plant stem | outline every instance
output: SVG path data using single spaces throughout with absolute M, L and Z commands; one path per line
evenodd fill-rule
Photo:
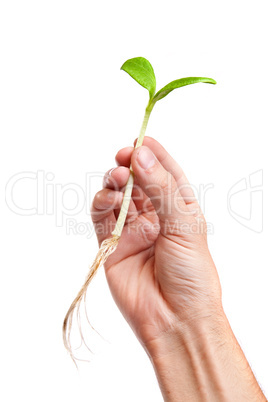
M 130 175 L 126 185 L 122 204 L 118 218 L 116 224 L 114 231 L 112 233 L 113 236 L 117 236 L 120 237 L 124 226 L 131 199 L 131 197 L 134 181 L 134 175 L 131 165 L 130 168 Z M 152 108 L 149 108 L 149 103 L 146 109 L 142 125 L 138 139 L 135 148 L 136 148 L 142 145 L 149 118 L 152 110 Z

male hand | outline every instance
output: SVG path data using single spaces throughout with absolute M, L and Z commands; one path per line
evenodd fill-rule
M 128 180 L 130 163 L 134 172 L 135 184 L 126 223 L 116 251 L 110 256 L 105 264 L 105 270 L 110 289 L 116 303 L 148 354 L 154 366 L 165 401 L 209 400 L 214 401 L 259 401 L 265 399 L 233 334 L 222 308 L 220 284 L 216 269 L 208 249 L 205 220 L 186 177 L 180 166 L 156 140 L 145 136 L 144 145 L 136 149 L 129 147 L 120 150 L 116 156 L 118 167 L 108 172 L 104 178 L 104 188 L 96 194 L 92 207 L 92 216 L 99 243 L 111 236 L 123 200 L 123 189 Z

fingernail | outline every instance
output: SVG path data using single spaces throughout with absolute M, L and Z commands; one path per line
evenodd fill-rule
M 111 169 L 108 171 L 108 176 L 110 177 L 112 173 L 116 168 L 115 167 Z
M 110 183 L 110 180 L 112 172 L 117 168 L 113 168 L 111 169 L 110 169 L 104 177 L 103 181 L 103 185 L 106 185 Z
M 155 164 L 156 160 L 155 156 L 154 155 L 150 149 L 146 147 L 141 147 L 138 152 L 137 159 L 138 162 L 140 166 L 144 169 L 148 169 L 152 167 Z

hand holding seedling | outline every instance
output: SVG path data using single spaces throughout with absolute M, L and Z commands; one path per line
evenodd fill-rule
M 206 222 L 187 179 L 181 167 L 156 140 L 146 136 L 142 143 L 149 116 L 155 102 L 167 95 L 174 88 L 196 82 L 216 82 L 206 78 L 193 78 L 174 81 L 154 95 L 155 89 L 153 69 L 146 59 L 139 58 L 126 62 L 122 67 L 142 85 L 148 89 L 150 95 L 140 136 L 135 147 L 122 148 L 115 157 L 119 166 L 105 174 L 103 189 L 95 195 L 92 206 L 92 218 L 100 246 L 101 253 L 95 261 L 105 263 L 105 272 L 110 289 L 116 303 L 146 351 L 153 364 L 165 401 L 266 401 L 244 356 L 232 332 L 222 306 L 220 285 L 218 275 L 207 245 Z M 150 79 L 140 78 L 135 72 L 137 62 L 140 70 L 141 65 Z M 114 227 L 113 236 L 121 242 L 112 243 L 112 249 L 103 247 L 111 244 L 110 227 Z M 103 251 L 106 255 L 102 260 Z
M 130 165 L 130 173 L 125 188 L 122 203 L 112 235 L 101 242 L 100 248 L 86 278 L 84 284 L 76 297 L 72 303 L 65 317 L 63 324 L 63 340 L 66 347 L 75 363 L 75 357 L 73 354 L 71 344 L 71 331 L 74 312 L 76 311 L 77 321 L 80 322 L 80 317 L 79 313 L 81 302 L 85 302 L 87 287 L 95 275 L 99 267 L 104 264 L 107 259 L 117 248 L 124 226 L 129 209 L 133 187 L 134 179 L 133 171 Z M 174 80 L 165 86 L 156 93 L 156 81 L 154 71 L 149 61 L 142 57 L 137 57 L 126 61 L 120 68 L 125 71 L 141 85 L 149 91 L 149 100 L 145 110 L 144 118 L 138 139 L 136 144 L 136 148 L 142 145 L 146 129 L 150 115 L 157 101 L 162 99 L 175 89 L 188 85 L 201 82 L 213 84 L 216 84 L 216 81 L 210 78 L 200 77 L 191 77 Z M 81 339 L 83 343 L 83 336 L 81 332 Z
M 95 196 L 92 207 L 92 217 L 100 243 L 110 235 L 105 229 L 115 225 L 122 201 L 122 190 L 126 184 L 130 173 L 129 168 L 131 163 L 135 178 L 133 192 L 126 223 L 118 247 L 105 263 L 105 272 L 113 298 L 152 361 L 165 401 L 266 401 L 233 334 L 223 310 L 221 299 L 221 289 L 216 269 L 208 249 L 205 220 L 186 177 L 180 166 L 157 141 L 149 137 L 145 137 L 143 146 L 136 149 L 129 147 L 121 149 L 115 157 L 119 166 L 106 173 L 104 180 L 104 188 Z

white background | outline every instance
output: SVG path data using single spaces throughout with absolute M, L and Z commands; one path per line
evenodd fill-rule
M 61 335 L 62 320 L 72 300 L 78 291 L 97 250 L 95 235 L 67 233 L 66 216 L 61 227 L 57 227 L 65 185 L 76 182 L 87 195 L 87 208 L 101 185 L 100 180 L 85 188 L 85 174 L 103 173 L 115 165 L 114 157 L 119 148 L 132 144 L 138 134 L 148 93 L 119 68 L 126 59 L 138 56 L 146 57 L 154 66 L 158 89 L 173 79 L 189 76 L 207 76 L 218 80 L 216 86 L 202 84 L 194 85 L 175 91 L 156 105 L 151 117 L 147 133 L 161 142 L 183 167 L 189 179 L 197 189 L 201 185 L 213 185 L 205 196 L 205 214 L 214 231 L 209 236 L 210 249 L 218 269 L 222 285 L 225 310 L 235 333 L 264 391 L 268 394 L 268 329 L 267 208 L 267 67 L 267 1 L 144 1 L 27 1 L 1 1 L 0 19 L 1 141 L 1 355 L 1 399 L 6 402 L 22 400 L 33 401 L 162 401 L 161 395 L 149 360 L 112 301 L 102 269 L 89 290 L 88 306 L 91 322 L 106 340 L 89 336 L 88 341 L 95 353 L 89 363 L 81 363 L 78 373 L 63 346 Z M 51 173 L 45 183 L 47 202 L 38 215 L 25 216 L 14 213 L 5 203 L 4 187 L 17 172 Z M 250 221 L 250 192 L 244 191 L 232 197 L 232 209 L 243 218 L 232 217 L 228 209 L 228 193 L 234 184 L 261 170 L 257 177 L 258 192 L 252 198 L 252 217 Z M 14 188 L 14 200 L 22 208 L 33 208 L 36 203 L 36 182 L 28 179 L 20 181 Z M 91 223 L 86 207 L 73 217 L 77 223 Z M 66 209 L 76 205 L 75 193 L 66 191 L 63 197 Z M 262 215 L 261 193 L 264 201 Z

